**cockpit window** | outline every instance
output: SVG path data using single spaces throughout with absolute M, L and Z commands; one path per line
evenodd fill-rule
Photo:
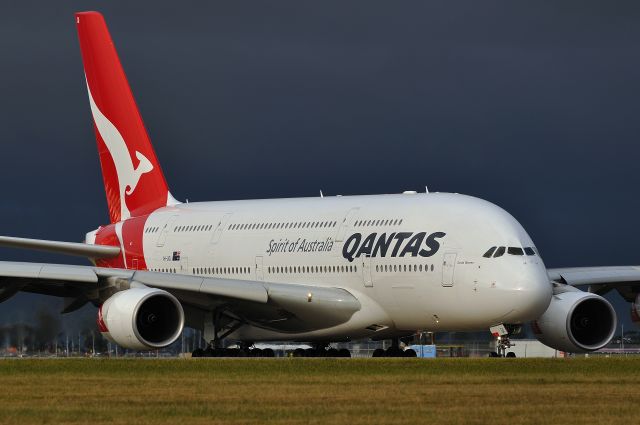
M 490 258 L 495 250 L 496 250 L 496 246 L 492 247 L 483 255 L 483 257 Z
M 524 252 L 522 248 L 518 247 L 508 247 L 508 251 L 507 249 L 508 254 L 513 255 L 524 255 Z
M 526 255 L 529 256 L 533 256 L 537 255 L 537 251 L 532 247 L 503 247 L 505 246 L 497 247 L 493 246 L 482 257 L 489 258 L 495 258 L 503 256 L 506 253 L 510 255 L 522 256 Z

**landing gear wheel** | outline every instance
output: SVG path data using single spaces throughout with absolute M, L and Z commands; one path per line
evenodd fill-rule
M 204 356 L 204 352 L 202 349 L 198 348 L 192 352 L 192 357 L 195 358 L 203 357 Z
M 326 357 L 338 357 L 338 350 L 334 348 L 329 348 L 326 352 Z
M 413 349 L 409 348 L 404 351 L 404 357 L 417 357 L 417 353 Z
M 492 351 L 492 352 L 489 353 L 489 357 L 495 358 L 496 357 L 500 357 L 498 353 Z
M 392 346 L 387 349 L 385 353 L 385 357 L 403 357 L 403 352 L 399 348 L 395 347 Z
M 516 354 L 513 352 L 508 352 L 506 355 L 507 358 L 516 358 Z
M 255 349 L 250 350 L 250 356 L 253 357 L 260 358 L 258 357 L 263 357 L 263 350 L 262 350 L 258 348 L 253 348 Z
M 350 358 L 351 356 L 351 354 L 349 350 L 345 348 L 338 350 L 338 357 L 346 358 Z
M 262 350 L 262 357 L 268 358 L 272 358 L 276 356 L 275 355 L 274 351 L 270 348 L 267 348 Z
M 383 349 L 379 348 L 377 349 L 375 349 L 372 355 L 372 357 L 385 357 L 385 352 Z
M 293 357 L 306 357 L 306 355 L 305 350 L 301 348 L 298 348 L 294 350 L 292 354 Z
M 216 349 L 215 351 L 213 348 L 209 347 L 203 351 L 203 353 L 202 357 L 216 357 L 215 354 Z

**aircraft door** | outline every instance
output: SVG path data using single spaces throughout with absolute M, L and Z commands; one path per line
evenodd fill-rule
M 162 229 L 159 236 L 156 245 L 158 247 L 163 247 L 165 243 L 166 239 L 171 227 L 178 217 L 178 215 L 174 215 L 169 218 Z
M 223 232 L 227 222 L 229 219 L 231 215 L 231 213 L 226 213 L 220 218 L 219 222 L 218 222 L 211 240 L 211 244 L 217 244 L 221 238 Z
M 454 275 L 455 265 L 457 254 L 455 253 L 445 253 L 443 261 L 442 278 L 442 286 L 447 287 L 452 287 L 454 284 Z
M 188 264 L 188 258 L 183 256 L 180 256 L 180 263 L 179 261 L 180 268 L 178 269 L 180 274 L 187 274 L 189 273 Z
M 343 241 L 346 233 L 350 229 L 352 221 L 354 220 L 360 208 L 356 207 L 351 209 L 345 216 L 342 222 L 343 223 L 339 223 L 339 227 L 336 236 L 336 241 L 339 242 Z
M 365 287 L 373 287 L 372 273 L 371 266 L 371 257 L 367 255 L 368 256 L 362 257 L 362 269 L 364 284 Z
M 261 256 L 257 256 L 256 255 L 255 260 L 256 280 L 260 281 L 264 281 L 263 261 L 263 257 Z

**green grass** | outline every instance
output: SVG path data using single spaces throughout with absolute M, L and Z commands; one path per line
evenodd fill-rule
M 101 424 L 105 423 L 166 424 L 257 424 L 268 423 L 291 424 L 380 424 L 462 423 L 469 424 L 533 424 L 638 423 L 640 403 L 640 359 L 442 359 L 430 360 L 408 359 L 226 359 L 157 360 L 147 359 L 99 360 L 95 359 L 9 360 L 0 361 L 0 424 Z

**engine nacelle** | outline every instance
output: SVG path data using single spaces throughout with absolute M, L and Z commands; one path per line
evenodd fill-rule
M 617 316 L 611 304 L 601 296 L 576 290 L 564 292 L 554 295 L 549 306 L 543 315 L 531 323 L 536 338 L 545 345 L 566 352 L 577 353 L 597 350 L 605 346 L 612 339 L 617 327 Z
M 640 326 L 640 295 L 639 293 L 636 297 L 635 302 L 631 303 L 631 319 L 635 324 Z
M 144 287 L 135 287 L 130 289 L 118 292 L 106 300 L 100 307 L 98 313 L 98 326 L 101 333 L 112 342 L 129 349 L 142 350 L 155 349 L 165 347 L 173 343 L 180 335 L 184 326 L 184 313 L 180 302 L 172 295 L 166 291 L 154 288 Z

